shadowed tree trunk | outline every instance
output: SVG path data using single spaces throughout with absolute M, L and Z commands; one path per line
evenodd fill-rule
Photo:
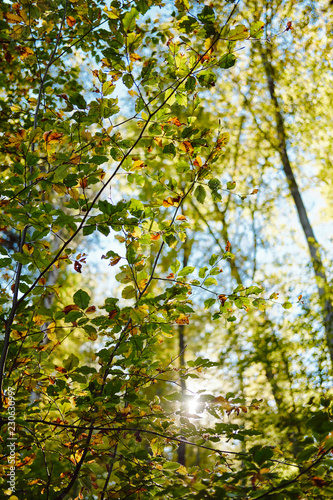
M 317 279 L 317 283 L 318 293 L 322 310 L 323 321 L 325 327 L 326 339 L 331 361 L 331 365 L 333 365 L 333 312 L 329 289 L 329 285 L 320 253 L 319 245 L 316 239 L 294 174 L 289 157 L 287 149 L 287 137 L 284 119 L 281 111 L 276 93 L 274 69 L 269 57 L 269 50 L 261 48 L 261 55 L 265 71 L 269 92 L 275 115 L 275 125 L 278 141 L 278 150 L 285 174 L 287 178 L 288 184 L 307 243 L 309 251 L 311 256 L 312 266 Z

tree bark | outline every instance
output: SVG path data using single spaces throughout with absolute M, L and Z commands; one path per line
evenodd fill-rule
M 306 239 L 312 262 L 312 266 L 316 277 L 319 299 L 322 310 L 322 315 L 325 328 L 326 340 L 332 365 L 333 367 L 333 310 L 329 290 L 329 284 L 325 273 L 325 269 L 320 254 L 319 245 L 316 239 L 294 174 L 292 168 L 287 149 L 287 137 L 284 120 L 279 104 L 275 87 L 274 69 L 269 57 L 268 50 L 260 49 L 267 81 L 268 88 L 275 115 L 275 126 L 278 139 L 278 148 L 280 157 L 292 197 L 294 201 L 299 219 Z

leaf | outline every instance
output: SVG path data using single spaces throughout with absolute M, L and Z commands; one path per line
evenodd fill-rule
M 74 17 L 72 16 L 67 16 L 66 19 L 67 24 L 69 27 L 73 27 L 76 23 L 76 21 Z
M 136 290 L 135 289 L 132 285 L 128 285 L 122 290 L 122 294 L 121 294 L 123 298 L 128 299 L 135 298 L 136 294 Z
M 228 182 L 227 183 L 227 187 L 230 191 L 231 190 L 235 189 L 236 186 L 236 182 L 234 181 L 230 181 Z
M 288 301 L 287 301 L 283 303 L 282 306 L 284 309 L 288 309 L 292 308 L 292 303 L 291 303 Z
M 88 307 L 90 300 L 88 293 L 81 289 L 80 288 L 73 296 L 73 298 L 76 305 L 82 309 L 86 309 Z
M 112 81 L 108 81 L 103 84 L 102 91 L 103 95 L 106 96 L 110 94 L 114 91 L 115 87 L 115 86 Z
M 66 370 L 68 372 L 72 370 L 78 366 L 79 364 L 79 360 L 75 355 L 71 353 L 69 357 L 64 361 L 64 367 Z
M 194 266 L 187 266 L 183 268 L 178 274 L 179 277 L 186 276 L 194 272 L 195 268 Z
M 136 19 L 139 15 L 139 11 L 135 8 L 133 7 L 130 11 L 126 13 L 122 21 L 123 27 L 126 32 L 133 31 L 135 27 L 136 23 Z
M 218 66 L 222 69 L 227 69 L 233 66 L 235 66 L 234 65 L 236 61 L 236 56 L 233 54 L 227 53 L 229 54 L 224 54 L 220 60 L 219 59 Z
M 204 203 L 206 196 L 206 192 L 205 188 L 201 185 L 198 185 L 195 190 L 194 195 L 198 202 L 202 204 Z
M 250 27 L 250 33 L 251 37 L 258 39 L 259 39 L 263 36 L 265 23 L 261 21 L 257 21 L 257 22 L 252 23 Z
M 229 34 L 228 35 L 228 40 L 232 41 L 243 40 L 249 37 L 249 32 L 247 28 L 243 25 L 239 25 L 234 28 L 235 29 L 230 30 Z
M 208 277 L 204 282 L 203 284 L 208 287 L 209 286 L 216 285 L 218 284 L 216 279 L 212 277 Z

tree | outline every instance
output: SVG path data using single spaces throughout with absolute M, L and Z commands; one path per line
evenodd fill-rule
M 271 433 L 264 434 L 257 397 L 248 396 L 243 377 L 246 364 L 242 358 L 243 343 L 236 342 L 238 390 L 200 395 L 196 403 L 211 416 L 207 424 L 199 425 L 186 404 L 192 399 L 185 381 L 195 380 L 204 369 L 222 369 L 219 362 L 200 355 L 190 359 L 184 352 L 186 341 L 196 354 L 200 325 L 221 320 L 236 334 L 250 324 L 257 352 L 265 353 L 265 373 L 282 416 L 281 380 L 274 373 L 275 365 L 284 359 L 287 385 L 290 372 L 284 349 L 272 333 L 269 318 L 258 327 L 253 326 L 275 295 L 267 296 L 263 286 L 248 278 L 247 255 L 234 255 L 230 225 L 234 213 L 256 216 L 258 208 L 237 192 L 238 205 L 233 207 L 234 180 L 226 181 L 227 202 L 222 199 L 221 166 L 228 156 L 229 135 L 213 114 L 207 115 L 210 94 L 235 64 L 240 42 L 246 40 L 259 57 L 264 27 L 263 21 L 237 22 L 239 3 L 200 5 L 185 0 L 165 5 L 158 1 L 112 2 L 66 2 L 26 1 L 1 5 L 2 81 L 5 92 L 0 104 L 3 120 L 1 140 L 1 226 L 6 244 L 1 248 L 1 319 L 3 335 L 0 365 L 3 484 L 5 494 L 13 500 L 29 496 L 55 500 L 74 498 L 260 498 L 294 498 L 305 493 L 308 498 L 329 497 L 332 441 L 331 402 L 326 397 L 315 402 L 297 426 L 290 463 L 290 440 L 283 451 L 270 445 Z M 116 279 L 119 285 L 99 304 L 87 281 L 89 249 L 104 236 L 111 247 L 100 256 L 110 267 L 120 266 Z M 196 243 L 209 233 L 217 252 Z M 272 338 L 278 349 L 261 346 L 262 338 Z M 192 340 L 188 338 L 189 323 L 198 326 Z M 252 182 L 243 181 L 246 192 L 255 195 Z M 226 281 L 221 280 L 223 266 L 230 266 Z M 179 332 L 179 351 L 175 351 L 173 337 Z M 286 299 L 282 311 L 293 305 Z M 238 145 L 232 153 L 237 164 Z M 188 450 L 197 450 L 195 461 Z M 240 118 L 239 141 L 244 121 Z M 207 208 L 214 207 L 214 219 Z M 288 431 L 295 423 L 288 419 Z M 215 228 L 222 223 L 221 235 Z

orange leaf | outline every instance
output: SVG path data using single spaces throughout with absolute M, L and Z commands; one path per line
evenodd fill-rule
M 66 16 L 66 21 L 68 26 L 71 27 L 75 25 L 76 23 L 76 21 L 74 17 L 72 16 L 68 16 L 67 18 Z
M 183 215 L 178 215 L 176 218 L 176 220 L 185 221 L 187 220 L 185 216 Z
M 189 324 L 189 316 L 187 316 L 184 314 L 180 314 L 178 318 L 175 320 L 176 324 L 180 325 Z
M 169 207 L 174 205 L 173 198 L 171 197 L 169 197 L 165 200 L 163 200 L 163 206 L 165 207 Z
M 253 190 L 250 194 L 254 194 L 258 193 L 259 189 L 257 189 L 257 188 Z
M 222 305 L 223 307 L 224 305 L 227 300 L 227 296 L 223 294 L 220 294 L 218 297 Z
M 156 233 L 157 234 L 151 234 L 150 237 L 151 241 L 156 241 L 160 239 L 160 234 Z M 164 202 L 163 203 L 164 205 Z
M 38 281 L 39 284 L 41 285 L 45 285 L 46 281 L 45 277 L 41 277 Z
M 230 252 L 231 248 L 231 242 L 230 244 L 229 240 L 227 240 L 227 243 L 225 247 L 226 252 Z
M 83 189 L 87 188 L 88 184 L 88 179 L 87 177 L 83 177 L 85 178 L 81 178 L 79 181 L 79 184 L 82 189 Z
M 173 117 L 168 120 L 168 123 L 171 123 L 177 126 L 177 127 L 181 127 L 179 126 L 184 125 L 184 123 L 181 123 L 179 119 L 177 117 Z
M 55 367 L 55 370 L 61 373 L 67 373 L 67 370 L 65 368 L 61 367 Z
M 289 31 L 293 29 L 292 25 L 292 21 L 288 21 L 287 24 L 286 30 L 284 31 Z
M 173 279 L 175 277 L 174 273 L 171 273 L 165 278 L 169 279 Z
M 48 144 L 60 142 L 61 137 L 65 134 L 56 132 L 48 131 L 43 134 L 43 137 L 44 141 L 48 143 Z

